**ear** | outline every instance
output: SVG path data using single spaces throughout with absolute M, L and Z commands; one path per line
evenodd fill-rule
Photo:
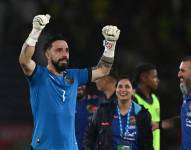
M 140 77 L 140 81 L 145 82 L 147 79 L 147 73 L 142 73 Z
M 46 58 L 49 59 L 50 58 L 50 54 L 48 53 L 51 53 L 47 50 L 45 53 Z

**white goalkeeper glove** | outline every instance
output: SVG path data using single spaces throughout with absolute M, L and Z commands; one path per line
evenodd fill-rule
M 120 31 L 116 26 L 108 25 L 102 28 L 102 35 L 103 35 L 105 39 L 103 44 L 105 48 L 104 54 L 103 55 L 107 57 L 114 57 L 115 47 L 115 46 L 120 34 Z
M 30 46 L 35 46 L 37 41 L 38 41 L 38 39 L 40 35 L 40 34 L 45 27 L 49 22 L 51 16 L 48 14 L 44 15 L 38 15 L 33 18 L 33 23 L 32 21 L 33 27 L 33 28 L 30 34 L 29 35 L 29 36 L 26 41 L 26 43 Z

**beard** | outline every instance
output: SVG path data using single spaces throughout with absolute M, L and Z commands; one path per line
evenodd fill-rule
M 68 67 L 69 61 L 68 59 L 64 59 L 67 61 L 67 63 L 60 63 L 60 61 L 64 60 L 62 59 L 60 59 L 57 61 L 52 60 L 52 63 L 55 68 L 58 73 L 59 71 L 59 73 L 63 71 Z
M 79 94 L 77 94 L 77 99 L 80 100 L 84 98 L 85 94 L 83 93 Z
M 191 92 L 191 78 L 187 79 L 186 78 L 185 82 L 180 83 L 180 89 L 184 97 L 185 96 L 186 96 L 190 94 Z

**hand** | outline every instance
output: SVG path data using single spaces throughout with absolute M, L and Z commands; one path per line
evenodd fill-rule
M 114 56 L 116 41 L 118 40 L 120 33 L 120 31 L 116 26 L 108 25 L 102 28 L 102 35 L 103 35 L 105 39 L 103 44 L 105 48 L 104 54 L 103 55 L 110 58 L 113 58 Z
M 104 37 L 106 41 L 117 41 L 119 37 L 120 33 L 120 31 L 117 27 L 117 26 L 108 25 L 102 28 L 102 34 Z
M 33 29 L 39 30 L 39 31 L 43 30 L 46 25 L 47 23 L 48 25 L 51 16 L 48 14 L 44 15 L 38 15 L 34 17 L 33 21 L 32 25 L 33 23 Z
M 36 41 L 37 42 L 42 30 L 43 30 L 47 23 L 48 25 L 49 21 L 49 20 L 51 16 L 48 14 L 44 15 L 38 15 L 33 18 L 33 23 L 32 21 L 33 27 L 33 28 L 30 34 L 29 35 L 29 36 L 26 40 L 26 44 L 28 44 L 30 46 L 34 46 L 36 45 Z

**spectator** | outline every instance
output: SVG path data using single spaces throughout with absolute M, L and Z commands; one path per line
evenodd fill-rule
M 133 89 L 130 81 L 127 77 L 123 77 L 119 79 L 116 88 L 117 104 L 111 103 L 105 103 L 101 104 L 97 111 L 93 116 L 85 135 L 85 148 L 88 150 L 95 148 L 101 150 L 122 150 L 120 149 L 135 150 L 139 149 L 142 150 L 153 150 L 151 120 L 150 115 L 148 111 L 132 101 Z

